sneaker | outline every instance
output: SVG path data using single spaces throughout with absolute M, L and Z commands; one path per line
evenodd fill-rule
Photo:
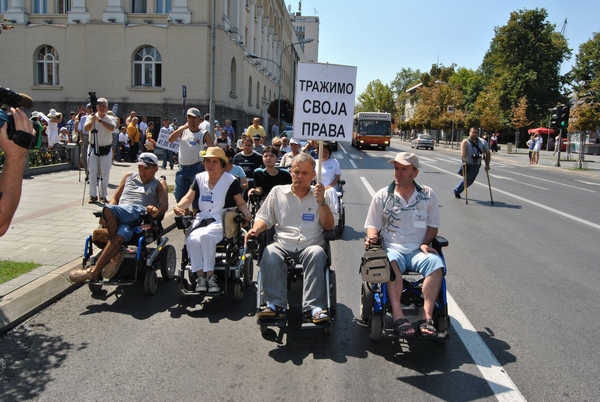
M 220 290 L 220 288 L 217 282 L 217 277 L 216 275 L 212 275 L 208 280 L 208 291 L 211 292 L 219 292 Z
M 197 284 L 195 290 L 197 292 L 205 292 L 208 290 L 206 277 L 204 276 L 199 276 L 197 279 Z

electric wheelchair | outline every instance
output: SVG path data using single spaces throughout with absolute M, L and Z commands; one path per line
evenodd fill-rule
M 360 316 L 369 329 L 371 340 L 378 341 L 383 336 L 395 338 L 402 338 L 394 332 L 391 305 L 388 295 L 386 283 L 369 283 L 362 280 L 360 300 Z M 448 246 L 448 240 L 438 235 L 430 245 L 438 252 L 444 263 L 442 283 L 435 304 L 432 317 L 437 332 L 437 336 L 420 336 L 417 330 L 415 338 L 435 340 L 443 343 L 448 339 L 450 327 L 446 290 L 446 266 L 442 248 Z M 403 291 L 401 297 L 402 312 L 411 323 L 422 317 L 424 301 L 422 291 L 423 278 L 419 273 L 407 271 L 402 275 L 403 285 Z
M 323 268 L 325 271 L 325 282 L 327 301 L 326 309 L 329 314 L 329 320 L 323 323 L 314 323 L 308 319 L 304 319 L 302 325 L 302 329 L 323 329 L 325 333 L 330 334 L 334 318 L 333 314 L 337 308 L 337 296 L 335 271 L 331 270 L 331 253 L 330 242 L 336 239 L 335 234 L 332 230 L 324 231 L 325 244 L 324 247 L 327 257 L 325 266 Z M 285 261 L 287 268 L 287 286 L 288 294 L 294 282 L 303 283 L 303 267 L 292 258 L 288 257 Z M 288 316 L 290 309 L 288 308 L 283 316 L 279 318 L 257 318 L 257 322 L 260 327 L 260 333 L 265 334 L 269 327 L 277 327 L 282 328 L 286 327 L 288 320 Z M 266 236 L 259 243 L 258 239 L 248 239 L 248 248 L 251 250 L 259 247 L 264 250 L 265 246 L 273 241 L 275 231 L 271 228 L 265 232 Z M 257 314 L 266 303 L 263 290 L 263 274 L 260 269 L 257 275 L 257 301 L 256 308 Z M 260 252 L 259 261 L 259 266 L 262 255 Z
M 91 292 L 96 293 L 101 291 L 103 286 L 137 285 L 143 283 L 145 294 L 152 295 L 156 293 L 158 285 L 157 269 L 160 269 L 162 278 L 167 282 L 174 277 L 176 266 L 176 251 L 172 245 L 167 245 L 168 238 L 162 235 L 163 229 L 159 219 L 154 219 L 148 214 L 141 214 L 139 223 L 131 240 L 123 245 L 121 251 L 125 257 L 117 273 L 109 280 L 104 280 L 101 274 L 97 279 L 86 281 Z M 95 231 L 86 238 L 82 264 L 84 268 L 95 265 L 103 250 L 108 231 L 104 228 Z M 93 214 L 99 218 L 103 213 L 98 211 Z M 94 244 L 98 247 L 98 251 L 94 252 Z
M 235 301 L 242 301 L 244 288 L 252 285 L 253 269 L 254 264 L 252 255 L 244 245 L 244 239 L 247 232 L 241 225 L 245 220 L 243 216 L 231 209 L 224 212 L 223 221 L 224 237 L 217 245 L 214 272 L 218 279 L 221 289 L 217 292 L 199 292 L 195 290 L 197 279 L 197 275 L 191 271 L 191 263 L 185 242 L 182 251 L 181 264 L 176 275 L 178 284 L 177 291 L 180 302 L 191 296 L 213 297 L 227 295 L 229 286 L 233 284 L 233 293 Z M 175 219 L 177 228 L 183 230 L 187 238 L 192 229 L 193 216 L 177 216 Z

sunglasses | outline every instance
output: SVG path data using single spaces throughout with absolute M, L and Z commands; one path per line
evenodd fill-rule
M 138 159 L 139 162 L 142 162 L 153 165 L 156 165 L 155 161 L 153 160 L 149 157 L 143 157 Z

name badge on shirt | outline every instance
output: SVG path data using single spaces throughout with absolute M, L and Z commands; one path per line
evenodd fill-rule
M 305 221 L 314 221 L 315 217 L 315 214 L 305 213 L 302 216 L 302 220 Z
M 145 189 L 144 186 L 139 186 L 136 190 L 136 192 L 141 193 L 145 193 Z
M 413 226 L 416 228 L 425 229 L 427 226 L 426 221 L 420 220 L 416 220 L 418 221 L 414 221 Z
M 212 202 L 212 195 L 208 194 L 204 194 L 206 195 L 201 195 L 201 201 L 204 202 Z

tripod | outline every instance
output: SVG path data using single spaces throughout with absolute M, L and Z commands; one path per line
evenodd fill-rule
M 90 135 L 93 140 L 93 147 L 88 147 L 87 158 L 88 156 L 88 162 L 92 152 L 96 157 L 96 182 L 95 184 L 98 189 L 98 198 L 101 199 L 106 198 L 107 194 L 105 194 L 103 186 L 103 178 L 101 162 L 100 148 L 98 140 L 98 131 L 96 127 L 96 122 L 94 122 L 94 128 L 90 131 Z M 88 175 L 85 182 L 83 191 L 82 204 L 83 205 L 85 198 L 85 189 L 88 184 L 90 184 L 90 179 Z

